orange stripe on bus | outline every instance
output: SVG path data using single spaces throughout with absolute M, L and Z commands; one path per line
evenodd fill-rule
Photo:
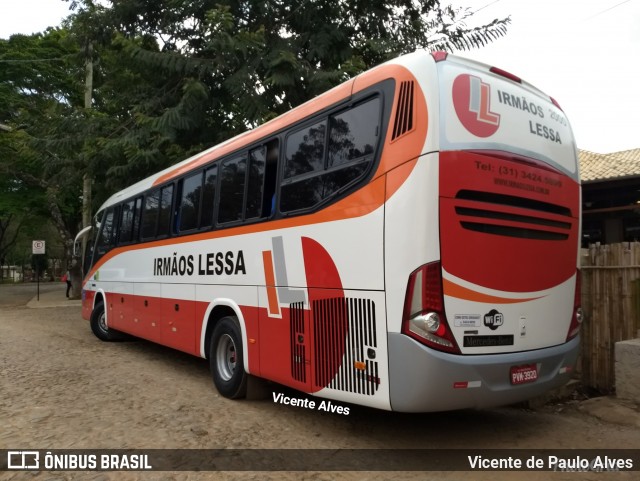
M 512 304 L 526 302 L 538 299 L 545 296 L 529 298 L 523 298 L 517 299 L 488 295 L 466 288 L 446 279 L 443 279 L 443 284 L 444 294 L 448 296 L 470 301 L 484 303 L 489 303 Z
M 262 251 L 267 294 L 269 310 L 269 314 L 278 315 L 280 314 L 279 304 L 278 300 L 273 264 L 272 251 Z
M 385 178 L 381 177 L 372 181 L 345 198 L 326 208 L 312 214 L 262 222 L 229 228 L 217 229 L 197 234 L 181 236 L 117 247 L 112 249 L 102 257 L 92 268 L 86 279 L 90 279 L 99 268 L 112 258 L 125 252 L 164 246 L 251 234 L 281 229 L 305 226 L 328 222 L 344 220 L 363 216 L 369 214 L 383 205 L 385 198 Z

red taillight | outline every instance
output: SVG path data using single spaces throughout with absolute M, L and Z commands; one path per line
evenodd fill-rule
M 434 262 L 420 267 L 410 275 L 406 293 L 402 329 L 403 333 L 432 348 L 453 353 L 460 353 L 458 346 L 447 322 L 444 307 L 442 284 L 441 266 L 440 262 Z
M 574 300 L 573 313 L 571 322 L 567 336 L 567 341 L 571 340 L 579 334 L 582 322 L 583 322 L 583 314 L 581 306 L 581 271 L 578 269 L 576 272 L 576 284 L 575 289 Z
M 431 52 L 431 54 L 435 61 L 438 62 L 446 60 L 447 56 L 448 56 L 447 52 L 441 51 L 433 51 L 435 52 Z
M 496 67 L 490 67 L 490 72 L 501 76 L 513 81 L 517 83 L 522 83 L 522 81 L 519 77 L 504 70 Z

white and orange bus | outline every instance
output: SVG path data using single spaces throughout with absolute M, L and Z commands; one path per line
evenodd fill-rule
M 575 142 L 566 116 L 553 99 L 508 72 L 443 53 L 416 52 L 376 67 L 265 124 L 143 180 L 113 195 L 97 212 L 95 242 L 83 288 L 83 313 L 98 338 L 109 341 L 122 332 L 209 359 L 215 386 L 224 397 L 243 397 L 250 375 L 321 397 L 388 410 L 419 412 L 502 405 L 527 399 L 569 381 L 578 352 L 581 317 L 578 260 L 580 220 L 580 186 Z

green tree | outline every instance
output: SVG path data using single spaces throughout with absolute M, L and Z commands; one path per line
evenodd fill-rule
M 73 232 L 77 223 L 77 173 L 72 169 L 62 169 L 68 155 L 73 155 L 72 145 L 66 145 L 66 138 L 50 141 L 52 133 L 56 131 L 62 119 L 74 116 L 73 107 L 82 93 L 77 89 L 75 58 L 77 51 L 64 30 L 50 28 L 46 33 L 29 36 L 15 35 L 7 40 L 0 41 L 0 121 L 8 127 L 0 135 L 0 173 L 5 179 L 4 197 L 13 196 L 14 202 L 28 204 L 35 198 L 46 208 L 63 242 L 70 247 Z M 14 218 L 33 215 L 29 209 L 20 211 L 12 208 Z
M 80 223 L 82 180 L 88 173 L 93 179 L 93 210 L 116 190 L 284 112 L 374 65 L 417 48 L 463 50 L 479 47 L 506 33 L 509 18 L 498 19 L 486 25 L 466 26 L 473 19 L 469 9 L 455 9 L 436 0 L 292 0 L 114 0 L 108 1 L 74 0 L 69 3 L 73 11 L 63 25 L 32 36 L 16 35 L 0 42 L 0 122 L 11 129 L 0 131 L 0 174 L 14 183 L 2 186 L 5 195 L 19 195 L 10 189 L 30 189 L 46 208 L 68 253 Z M 14 232 L 23 213 L 0 199 L 1 212 L 8 232 Z M 85 101 L 86 65 L 90 63 L 93 80 L 89 105 Z
M 99 154 L 108 156 L 109 169 L 107 177 L 113 184 L 138 178 L 257 125 L 294 107 L 370 67 L 396 56 L 419 48 L 463 50 L 481 46 L 506 33 L 509 18 L 497 19 L 486 25 L 467 27 L 472 15 L 468 9 L 455 9 L 436 0 L 349 0 L 342 2 L 331 0 L 260 1 L 256 0 L 166 0 L 108 1 L 103 8 L 91 0 L 76 0 L 77 16 L 92 14 L 100 18 L 100 32 L 111 29 L 110 45 L 100 53 L 101 70 L 107 75 L 96 89 L 96 108 L 121 122 L 113 134 L 101 142 Z

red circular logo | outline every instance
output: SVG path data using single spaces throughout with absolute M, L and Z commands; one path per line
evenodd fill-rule
M 500 123 L 500 115 L 491 111 L 491 89 L 488 83 L 483 82 L 481 78 L 467 74 L 461 74 L 454 80 L 452 90 L 452 95 L 455 111 L 460 121 L 469 132 L 478 137 L 488 137 L 494 134 L 498 130 Z

